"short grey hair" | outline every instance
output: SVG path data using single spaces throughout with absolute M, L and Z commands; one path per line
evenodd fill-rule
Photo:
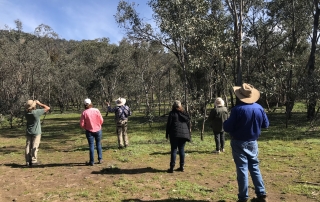
M 173 104 L 174 109 L 175 108 L 177 108 L 181 107 L 181 102 L 179 100 L 175 100 Z
M 215 106 L 224 106 L 225 104 L 225 103 L 221 97 L 220 97 L 216 98 L 216 99 L 214 103 Z

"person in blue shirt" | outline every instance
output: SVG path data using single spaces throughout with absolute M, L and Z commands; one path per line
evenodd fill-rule
M 120 97 L 115 101 L 116 107 L 112 108 L 109 103 L 110 102 L 106 102 L 108 112 L 114 112 L 115 114 L 116 130 L 118 138 L 118 148 L 121 149 L 122 149 L 129 146 L 129 139 L 127 133 L 127 129 L 128 117 L 132 115 L 132 113 L 129 107 L 125 105 L 126 101 L 126 99 L 124 98 L 120 98 Z
M 260 97 L 260 92 L 250 84 L 244 83 L 242 85 L 233 87 L 237 100 L 236 106 L 232 108 L 229 118 L 223 123 L 224 131 L 229 133 L 231 137 L 231 145 L 233 158 L 236 166 L 238 187 L 238 202 L 245 202 L 249 200 L 248 191 L 248 170 L 249 170 L 255 189 L 255 193 L 257 196 L 256 201 L 261 202 L 266 202 L 267 200 L 266 192 L 264 182 L 259 168 L 258 151 L 258 145 L 257 140 L 261 133 L 261 128 L 269 128 L 269 121 L 265 112 L 261 105 L 257 104 L 256 102 Z

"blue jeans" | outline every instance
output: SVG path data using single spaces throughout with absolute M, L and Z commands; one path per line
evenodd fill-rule
M 178 149 L 179 153 L 180 161 L 180 166 L 182 169 L 184 165 L 185 155 L 184 148 L 186 143 L 186 139 L 180 138 L 170 138 L 171 150 L 170 168 L 173 169 L 175 165 L 177 149 Z
M 94 140 L 96 143 L 96 148 L 98 156 L 98 157 L 99 162 L 102 158 L 102 148 L 101 144 L 102 134 L 102 130 L 100 130 L 96 132 L 91 132 L 87 130 L 86 131 L 86 135 L 88 142 L 89 146 L 89 150 L 90 164 L 94 164 Z
M 232 153 L 236 167 L 237 174 L 238 190 L 238 197 L 241 201 L 249 198 L 248 193 L 248 170 L 249 170 L 255 189 L 255 193 L 258 197 L 262 195 L 266 195 L 265 187 L 259 167 L 258 152 L 258 145 L 257 141 L 241 141 L 232 139 L 231 141 Z

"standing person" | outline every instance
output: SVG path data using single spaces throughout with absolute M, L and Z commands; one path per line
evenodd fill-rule
M 263 108 L 259 104 L 255 103 L 260 97 L 260 92 L 251 85 L 246 83 L 241 86 L 237 86 L 233 87 L 237 99 L 237 104 L 231 111 L 229 119 L 224 122 L 224 130 L 230 134 L 231 138 L 231 144 L 234 161 L 236 166 L 238 187 L 238 202 L 244 202 L 248 201 L 248 170 L 249 170 L 255 189 L 255 193 L 257 197 L 256 201 L 262 202 L 266 202 L 267 199 L 265 187 L 259 167 L 258 152 L 258 145 L 257 140 L 261 132 L 261 128 L 267 128 L 269 125 L 269 121 Z
M 132 115 L 132 113 L 129 107 L 125 105 L 126 101 L 126 99 L 124 98 L 120 98 L 120 97 L 114 102 L 116 103 L 116 107 L 112 108 L 109 103 L 110 102 L 106 102 L 108 112 L 114 112 L 115 114 L 116 129 L 118 140 L 118 148 L 121 149 L 122 149 L 129 146 L 129 139 L 127 133 L 127 129 L 128 117 Z
M 87 162 L 87 165 L 93 166 L 94 164 L 94 142 L 96 143 L 96 147 L 98 158 L 98 164 L 102 164 L 102 147 L 101 143 L 102 135 L 102 128 L 103 120 L 102 116 L 100 112 L 97 108 L 93 108 L 93 105 L 90 99 L 89 100 L 88 98 L 84 100 L 84 106 L 85 110 L 83 111 L 81 116 L 80 119 L 80 124 L 81 128 L 85 129 L 86 138 L 87 138 L 89 146 L 89 162 Z
M 41 126 L 40 116 L 50 110 L 50 109 L 51 108 L 46 105 L 41 103 L 37 100 L 28 100 L 25 105 L 25 117 L 27 122 L 26 125 L 26 142 L 25 155 L 26 165 L 29 166 L 36 165 L 40 165 L 40 163 L 37 158 L 38 148 L 40 144 L 41 136 L 42 133 Z M 37 104 L 38 105 L 44 108 L 38 109 L 36 109 Z
M 167 171 L 169 173 L 173 173 L 173 170 L 175 166 L 176 156 L 177 150 L 178 148 L 180 159 L 180 167 L 176 170 L 183 172 L 184 170 L 185 158 L 185 154 L 184 149 L 186 142 L 191 140 L 190 118 L 183 108 L 180 101 L 177 100 L 173 103 L 172 110 L 169 114 L 167 122 L 166 131 L 166 139 L 170 139 L 171 150 L 170 167 Z
M 227 119 L 229 115 L 227 108 L 223 105 L 225 104 L 222 98 L 218 97 L 215 101 L 214 106 L 215 104 L 215 108 L 211 110 L 208 120 L 211 125 L 214 135 L 215 140 L 216 148 L 217 149 L 212 152 L 219 154 L 220 152 L 224 152 L 225 140 L 225 136 L 223 128 L 223 124 L 226 119 L 227 121 Z

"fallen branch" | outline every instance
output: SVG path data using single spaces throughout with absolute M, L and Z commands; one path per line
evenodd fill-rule
M 313 185 L 320 186 L 320 183 L 317 183 L 305 181 L 294 181 L 292 182 L 299 183 L 308 184 Z

